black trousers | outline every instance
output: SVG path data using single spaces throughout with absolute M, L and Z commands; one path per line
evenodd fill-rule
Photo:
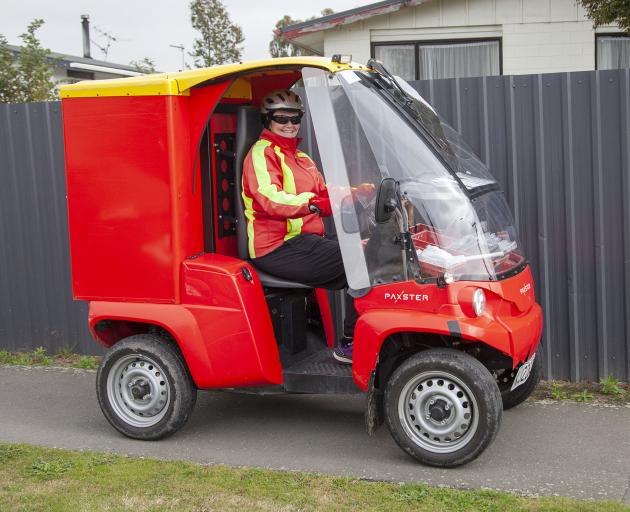
M 348 287 L 341 254 L 338 241 L 334 238 L 327 238 L 312 234 L 303 234 L 292 238 L 270 253 L 252 260 L 253 266 L 267 273 L 282 278 L 315 287 L 333 290 L 338 290 Z M 354 299 L 346 293 L 345 297 L 346 315 L 344 322 L 344 336 L 352 338 L 358 315 L 354 305 Z

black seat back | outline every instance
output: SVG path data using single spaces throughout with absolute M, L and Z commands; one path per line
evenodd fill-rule
M 237 120 L 235 150 L 235 209 L 237 222 L 236 227 L 239 259 L 249 260 L 247 227 L 242 196 L 242 177 L 243 163 L 251 147 L 258 139 L 263 127 L 259 110 L 250 106 L 240 106 L 237 110 Z M 309 286 L 269 275 L 257 269 L 257 272 L 263 286 L 275 288 L 309 289 Z
M 238 254 L 241 259 L 249 259 L 247 228 L 246 221 L 244 214 L 244 206 L 242 196 L 242 173 L 243 163 L 247 154 L 254 143 L 257 141 L 262 130 L 261 116 L 258 108 L 249 106 L 239 106 L 237 110 L 237 120 L 235 150 L 235 206 L 237 223 L 236 227 L 238 243 Z

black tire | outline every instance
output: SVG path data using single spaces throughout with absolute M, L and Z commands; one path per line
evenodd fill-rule
M 509 391 L 513 382 L 517 371 L 508 370 L 497 376 L 497 380 L 501 394 L 504 410 L 510 409 L 524 402 L 534 391 L 541 380 L 542 372 L 542 358 L 539 350 L 534 360 L 530 374 L 527 380 L 513 391 Z
M 110 348 L 98 369 L 96 381 L 96 391 L 101 410 L 111 425 L 125 436 L 141 440 L 155 440 L 169 436 L 181 428 L 191 416 L 196 400 L 196 389 L 188 372 L 185 361 L 177 349 L 171 345 L 170 341 L 160 336 L 152 334 L 139 334 L 124 339 Z
M 470 462 L 482 453 L 493 441 L 500 427 L 502 416 L 502 405 L 500 392 L 492 375 L 480 362 L 467 354 L 453 349 L 430 349 L 411 356 L 396 369 L 388 381 L 384 397 L 386 422 L 393 438 L 404 451 L 423 464 L 439 467 L 454 467 Z M 422 418 L 418 412 L 422 410 Z

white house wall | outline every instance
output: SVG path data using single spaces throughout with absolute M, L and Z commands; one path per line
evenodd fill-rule
M 430 0 L 424 4 L 351 24 L 324 31 L 324 53 L 328 56 L 337 53 L 352 54 L 355 61 L 366 62 L 370 57 L 370 43 L 375 42 L 468 39 L 491 37 L 502 37 L 503 74 L 520 74 L 588 70 L 595 69 L 595 32 L 582 7 L 573 0 Z M 601 31 L 612 31 L 608 28 Z

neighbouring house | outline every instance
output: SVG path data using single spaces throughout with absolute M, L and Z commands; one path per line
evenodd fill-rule
M 386 0 L 285 27 L 279 32 L 285 39 L 307 50 L 319 55 L 351 54 L 354 61 L 365 62 L 372 57 L 382 61 L 392 72 L 409 80 L 480 76 L 560 72 L 630 67 L 630 37 L 616 26 L 594 28 L 584 9 L 573 0 Z
M 53 71 L 53 79 L 57 84 L 68 83 L 73 83 L 84 80 L 95 80 L 128 77 L 144 74 L 133 66 L 118 64 L 91 58 L 90 24 L 88 15 L 81 15 L 83 53 L 83 57 L 52 52 L 48 53 L 48 61 Z M 7 45 L 8 49 L 17 57 L 21 51 L 20 46 Z
M 53 81 L 61 83 L 74 83 L 83 80 L 89 80 L 117 78 L 141 75 L 136 68 L 131 66 L 118 64 L 86 57 L 73 56 L 54 52 L 48 54 L 48 60 L 53 70 Z M 12 45 L 7 45 L 10 51 L 17 56 L 20 52 L 20 47 Z

